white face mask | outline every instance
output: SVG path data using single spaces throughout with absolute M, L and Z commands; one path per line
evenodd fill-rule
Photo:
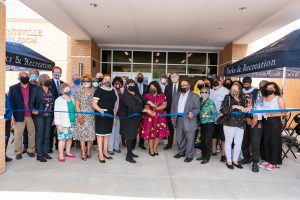
M 203 99 L 207 99 L 209 96 L 210 95 L 206 93 L 202 93 L 204 94 L 201 94 L 201 96 Z
M 93 82 L 92 84 L 94 88 L 95 86 L 95 88 L 99 86 L 99 83 L 98 82 Z
M 162 80 L 161 78 L 161 83 L 164 84 L 168 83 L 167 82 L 167 80 L 163 78 Z
M 84 85 L 82 86 L 87 87 L 91 87 L 91 83 L 90 82 L 86 82 L 82 84 Z

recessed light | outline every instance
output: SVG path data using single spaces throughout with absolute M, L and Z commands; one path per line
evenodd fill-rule
M 91 3 L 89 4 L 91 8 L 92 6 L 94 8 L 98 6 L 96 3 Z
M 159 57 L 160 55 L 159 51 L 158 53 L 157 51 L 156 56 Z
M 108 29 L 112 27 L 110 25 L 106 25 L 106 26 L 104 27 Z
M 247 7 L 241 7 L 237 10 L 242 11 L 243 11 L 247 10 Z
M 188 57 L 191 57 L 192 55 L 192 53 L 188 53 Z
M 159 59 L 156 59 L 155 62 L 158 63 L 159 61 Z
M 182 64 L 185 63 L 185 60 L 182 60 L 181 62 Z
M 124 53 L 127 57 L 129 54 L 126 50 Z
M 222 27 L 218 27 L 219 32 L 220 31 L 223 31 L 225 29 Z
M 132 60 L 133 59 L 129 58 L 129 61 L 132 62 Z

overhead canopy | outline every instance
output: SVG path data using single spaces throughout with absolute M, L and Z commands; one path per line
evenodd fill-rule
M 45 57 L 31 49 L 27 47 L 22 44 L 15 41 L 11 39 L 7 39 L 6 42 L 6 60 L 7 70 L 13 70 L 17 68 L 25 68 L 25 69 L 29 68 L 34 69 L 51 71 L 55 64 L 54 62 Z
M 268 77 L 272 78 L 281 77 L 283 72 L 282 68 L 285 67 L 287 68 L 286 77 L 289 78 L 300 78 L 300 29 L 294 31 L 282 38 L 257 52 L 246 57 L 226 67 L 224 71 L 225 76 L 233 76 L 238 75 L 243 76 L 247 75 L 253 77 Z

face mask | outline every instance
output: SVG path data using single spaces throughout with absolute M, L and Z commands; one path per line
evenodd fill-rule
M 86 87 L 91 87 L 91 82 L 83 82 L 83 86 Z
M 267 90 L 266 89 L 265 94 L 266 97 L 274 94 L 275 91 L 273 90 Z
M 171 77 L 172 84 L 173 83 L 177 83 L 179 79 L 178 77 Z
M 28 84 L 29 82 L 29 77 L 28 76 L 24 77 L 22 77 L 24 76 L 20 77 L 20 80 L 22 84 Z
M 93 82 L 92 84 L 94 88 L 95 86 L 95 88 L 99 86 L 99 83 L 98 82 Z
M 231 96 L 233 97 L 235 97 L 239 94 L 235 91 L 231 91 Z
M 138 77 L 137 80 L 138 83 L 143 83 L 143 78 L 142 77 Z
M 181 92 L 184 93 L 186 93 L 188 90 L 188 88 L 181 88 Z
M 213 87 L 219 87 L 219 82 L 218 81 L 214 81 L 213 83 Z
M 101 77 L 97 79 L 99 80 L 97 81 L 102 82 L 103 78 Z
M 44 82 L 44 86 L 49 87 L 51 85 L 51 81 L 50 80 L 47 80 Z
M 249 87 L 245 87 L 244 86 L 245 90 L 247 90 L 247 91 L 251 89 L 251 86 L 247 86 Z
M 203 99 L 206 99 L 210 96 L 206 93 L 202 93 L 201 96 Z
M 130 92 L 135 91 L 135 86 L 128 86 L 128 91 L 132 91 Z
M 71 91 L 67 91 L 69 92 L 65 92 L 63 93 L 67 96 L 71 96 Z
M 157 93 L 157 90 L 155 89 L 150 89 L 150 93 L 154 95 L 155 94 Z
M 168 83 L 167 82 L 167 80 L 165 79 L 161 79 L 161 83 L 164 84 Z
M 30 78 L 32 81 L 36 81 L 38 77 L 38 75 L 34 74 L 33 73 L 30 77 Z
M 113 86 L 117 89 L 120 89 L 121 88 L 121 84 L 116 84 Z
M 231 84 L 229 83 L 225 83 L 223 86 L 229 90 L 231 89 Z
M 205 85 L 198 84 L 197 87 L 200 91 L 204 86 Z
M 52 75 L 55 79 L 60 79 L 61 75 L 61 73 L 53 72 Z
M 72 82 L 74 82 L 74 84 L 79 85 L 81 83 L 80 79 L 76 79 Z
M 110 87 L 111 87 L 111 82 L 109 81 L 105 82 L 103 82 L 103 86 Z

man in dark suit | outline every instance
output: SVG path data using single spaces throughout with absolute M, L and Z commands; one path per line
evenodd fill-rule
M 167 105 L 166 110 L 167 114 L 169 114 L 171 113 L 171 109 L 172 101 L 174 94 L 180 91 L 181 87 L 179 83 L 179 77 L 177 73 L 174 72 L 170 74 L 170 76 L 172 83 L 167 85 L 166 85 L 164 93 L 167 99 Z M 171 121 L 171 117 L 169 116 L 167 116 L 167 121 L 170 133 L 169 137 L 168 138 L 168 144 L 164 147 L 164 151 L 165 150 L 172 148 L 174 134 L 174 130 L 173 125 Z
M 33 85 L 34 84 L 29 83 L 29 76 L 27 72 L 19 72 L 19 80 L 20 82 L 10 87 L 8 95 L 11 105 L 12 110 L 26 110 L 21 112 L 19 111 L 13 113 L 12 125 L 14 123 L 15 151 L 17 161 L 18 160 L 22 159 L 22 143 L 23 135 L 25 127 L 27 128 L 29 141 L 28 142 L 27 154 L 31 157 L 35 157 L 35 128 L 34 123 L 32 118 L 32 114 L 37 114 L 30 111 L 29 103 L 32 97 L 36 95 L 37 90 L 37 86 Z
M 52 91 L 53 89 L 55 99 L 57 99 L 60 95 L 59 91 L 60 87 L 60 85 L 64 83 L 64 82 L 60 80 L 62 72 L 62 69 L 60 67 L 56 66 L 52 69 L 52 74 L 51 85 Z M 55 130 L 56 128 L 54 124 L 51 128 L 50 134 L 49 147 L 49 153 L 53 153 L 53 149 L 55 133 Z M 56 150 L 58 145 L 57 136 L 56 138 Z
M 143 83 L 144 81 L 144 75 L 142 73 L 138 73 L 136 77 L 137 84 L 136 85 L 136 92 L 137 92 L 143 96 L 144 95 L 147 93 L 148 93 L 148 85 Z M 138 145 L 140 148 L 145 150 L 146 148 L 144 144 L 144 139 L 140 137 L 139 141 L 139 145 Z M 136 144 L 136 141 L 135 142 Z

